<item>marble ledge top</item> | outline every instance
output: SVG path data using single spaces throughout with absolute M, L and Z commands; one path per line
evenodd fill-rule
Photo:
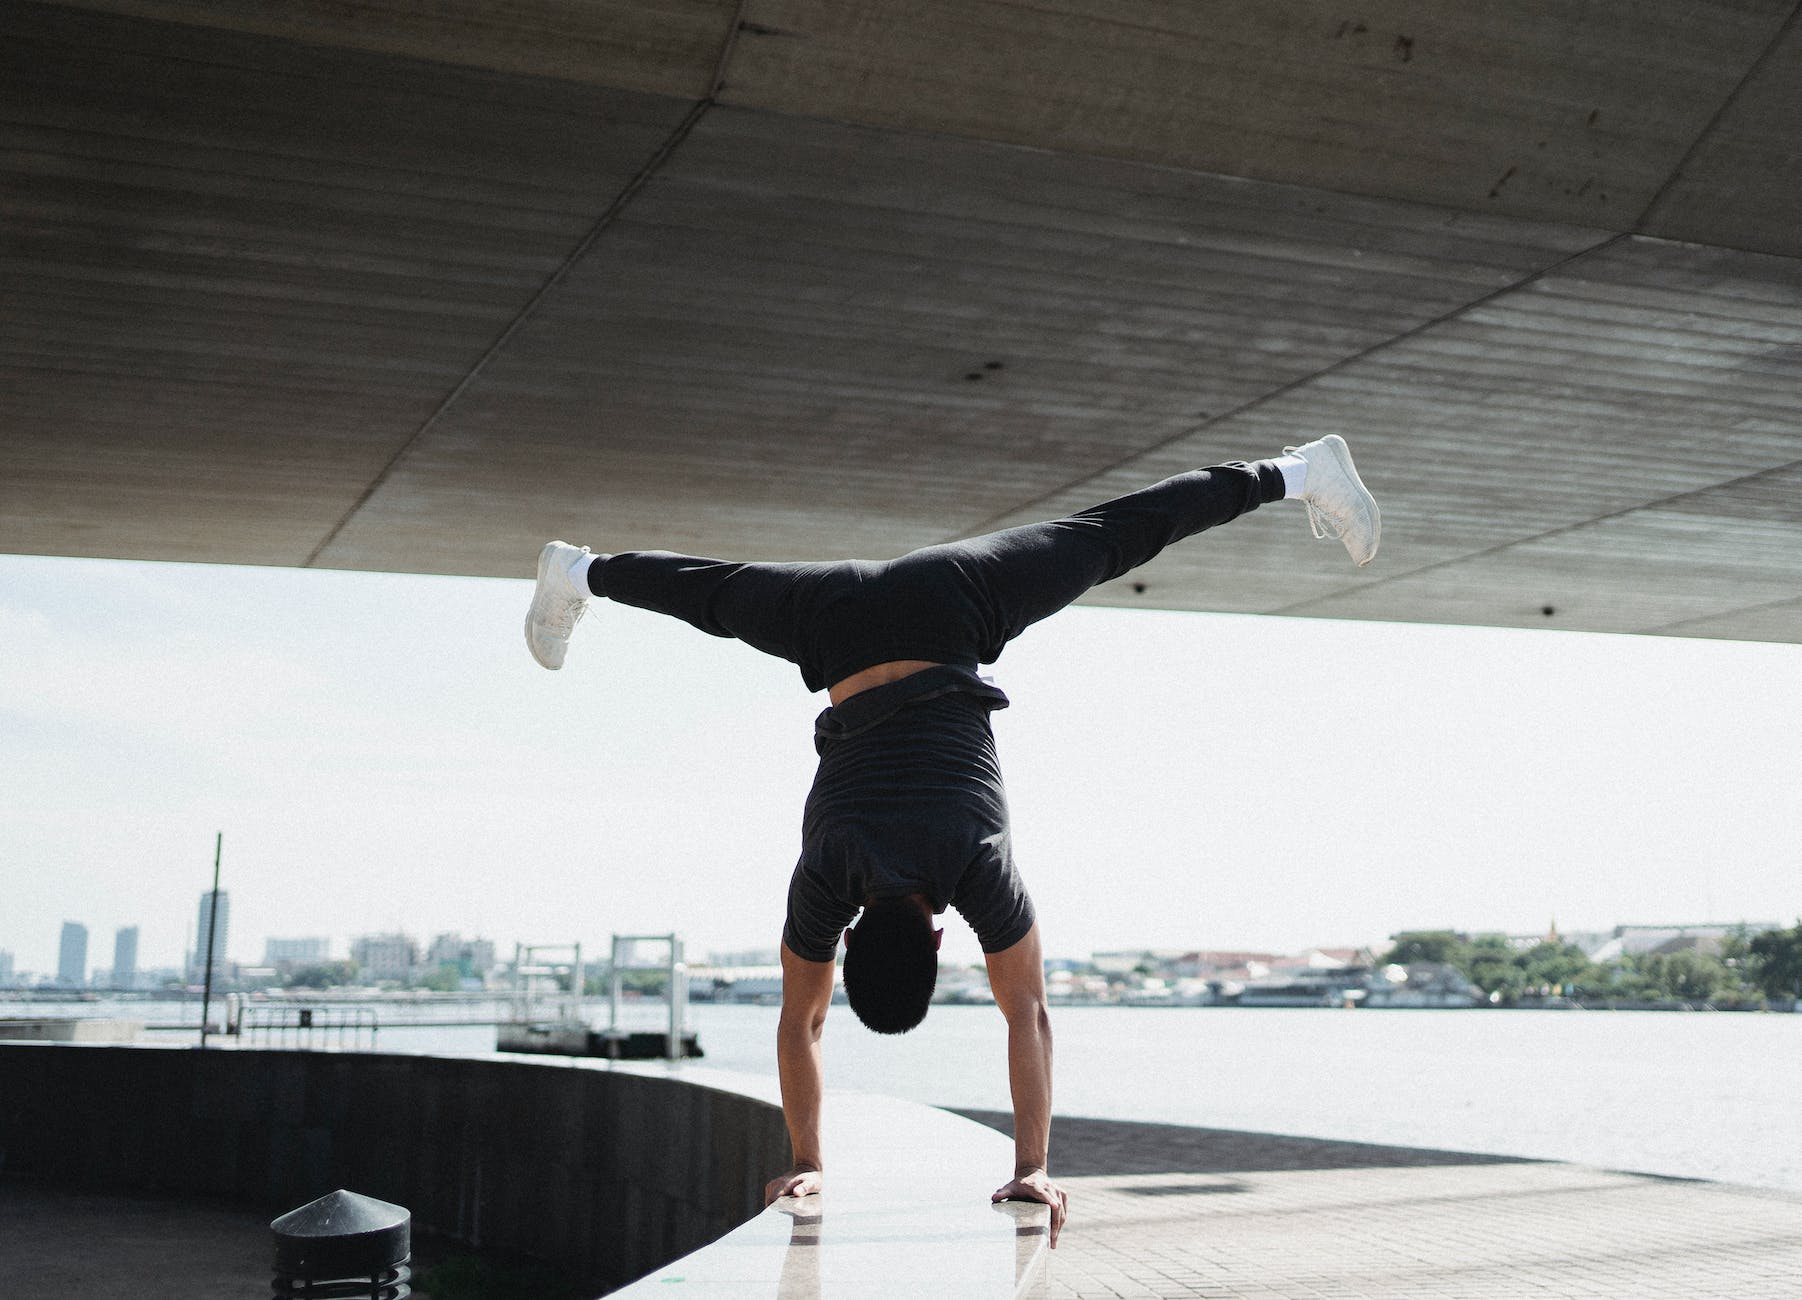
M 1048 1249 L 1049 1210 L 1034 1203 L 991 1203 L 989 1196 L 1011 1176 L 1014 1157 L 1012 1139 L 982 1125 L 924 1105 L 862 1092 L 828 1091 L 823 1118 L 827 1172 L 823 1193 L 801 1198 L 785 1197 L 730 1234 L 614 1293 L 617 1297 L 696 1296 L 780 1300 L 901 1297 L 955 1300 L 1029 1295 Z M 773 1081 L 702 1070 L 679 1069 L 689 1083 L 772 1097 Z

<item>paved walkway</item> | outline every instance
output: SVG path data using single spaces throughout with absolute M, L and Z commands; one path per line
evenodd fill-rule
M 1208 1297 L 1214 1300 L 1506 1300 L 1511 1297 L 1596 1300 L 1795 1300 L 1802 1295 L 1802 1196 L 1493 1157 L 1166 1126 L 1059 1118 L 1054 1133 L 1056 1165 L 1072 1197 L 1072 1218 L 1036 1292 L 1046 1300 L 1128 1297 Z M 269 1238 L 266 1217 L 226 1206 L 58 1191 L 0 1178 L 0 1293 L 8 1300 L 42 1300 L 73 1295 L 246 1296 L 267 1294 Z M 1006 1115 L 963 1112 L 1006 1132 Z
M 1053 1166 L 1071 1196 L 1071 1217 L 1041 1287 L 1046 1300 L 1101 1297 L 1207 1297 L 1219 1300 L 1501 1300 L 1512 1297 L 1642 1300 L 1795 1300 L 1802 1295 L 1802 1196 L 1540 1162 L 1168 1126 L 1059 1118 L 1053 1129 Z M 1006 1114 L 959 1112 L 1009 1132 Z

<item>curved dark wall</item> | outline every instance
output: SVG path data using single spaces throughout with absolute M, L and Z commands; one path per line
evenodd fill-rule
M 779 1108 L 754 1099 L 676 1080 L 594 1068 L 517 1061 L 281 1051 L 172 1049 L 54 1044 L 0 1044 L 0 1173 L 89 1188 L 220 1196 L 280 1213 L 341 1187 L 406 1206 L 418 1230 L 443 1234 L 483 1249 L 515 1251 L 557 1261 L 599 1287 L 626 1282 L 706 1243 L 760 1211 L 762 1179 L 788 1163 L 788 1144 Z

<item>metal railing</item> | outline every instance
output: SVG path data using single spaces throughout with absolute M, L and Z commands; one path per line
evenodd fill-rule
M 292 1007 L 238 1006 L 226 1032 L 237 1035 L 241 1044 L 302 1048 L 319 1046 L 373 1048 L 379 1027 L 375 1009 L 367 1007 Z

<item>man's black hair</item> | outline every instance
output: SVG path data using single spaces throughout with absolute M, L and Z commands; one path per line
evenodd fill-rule
M 938 959 L 933 923 L 916 902 L 907 898 L 876 899 L 866 907 L 847 944 L 843 966 L 844 989 L 852 1010 L 866 1026 L 877 1033 L 898 1034 L 911 1030 L 925 1018 L 936 983 Z

